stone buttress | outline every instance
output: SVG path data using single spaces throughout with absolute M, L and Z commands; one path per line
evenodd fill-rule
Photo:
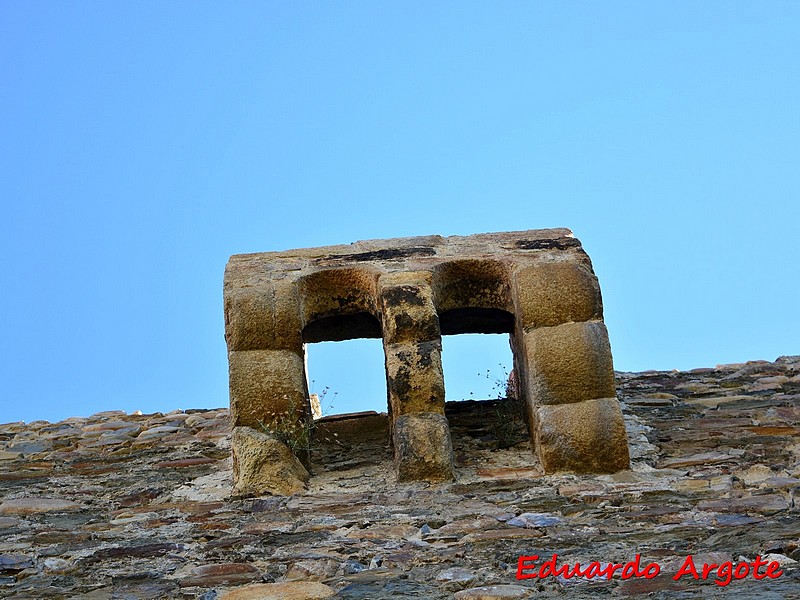
M 362 241 L 355 244 L 232 256 L 225 270 L 224 305 L 229 362 L 235 491 L 242 494 L 291 493 L 305 486 L 308 442 L 311 420 L 304 351 L 305 343 L 363 338 L 383 338 L 392 441 L 398 480 L 444 481 L 454 479 L 452 449 L 445 409 L 441 335 L 464 333 L 510 333 L 518 393 L 524 401 L 533 445 L 545 471 L 614 472 L 629 467 L 628 447 L 621 411 L 616 397 L 611 349 L 603 319 L 601 293 L 589 258 L 568 228 L 446 237 L 436 236 Z M 258 453 L 259 444 L 270 449 Z

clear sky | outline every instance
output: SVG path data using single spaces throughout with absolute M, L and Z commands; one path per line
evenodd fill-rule
M 227 406 L 227 360 L 223 335 L 222 274 L 230 254 L 344 243 L 362 239 L 432 234 L 445 235 L 567 226 L 582 240 L 600 278 L 616 368 L 623 370 L 690 368 L 800 353 L 798 238 L 800 231 L 800 2 L 153 2 L 45 2 L 7 0 L 0 7 L 0 421 L 64 418 L 109 409 L 152 411 Z M 309 349 L 314 389 L 338 391 L 336 411 L 386 407 L 379 341 L 325 344 Z M 445 375 L 450 398 L 489 395 L 492 381 L 476 373 L 500 374 L 510 355 L 505 340 L 470 336 L 445 340 Z

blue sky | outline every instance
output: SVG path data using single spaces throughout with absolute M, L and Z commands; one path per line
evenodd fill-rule
M 536 2 L 279 3 L 275 2 L 8 2 L 0 3 L 0 320 L 0 421 L 56 419 L 110 409 L 153 411 L 224 406 L 229 401 L 221 300 L 224 263 L 235 253 L 346 243 L 362 239 L 439 233 L 445 235 L 562 226 L 571 227 L 591 255 L 601 284 L 615 362 L 619 370 L 690 368 L 800 353 L 798 253 L 800 174 L 800 5 L 793 2 Z M 310 348 L 310 371 L 316 389 L 338 390 L 336 411 L 385 407 L 380 344 L 350 342 Z M 491 382 L 477 372 L 500 373 L 509 356 L 504 339 L 445 339 L 445 374 L 449 397 L 491 394 Z

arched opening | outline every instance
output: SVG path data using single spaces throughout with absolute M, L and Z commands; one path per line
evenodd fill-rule
M 447 313 L 451 311 L 461 311 L 461 316 L 475 318 L 483 309 L 490 309 L 501 312 L 511 315 L 514 309 L 511 293 L 509 266 L 502 262 L 484 259 L 462 259 L 443 263 L 434 270 L 433 285 L 436 306 L 441 320 L 447 320 Z M 454 331 L 454 333 L 478 332 L 480 331 Z M 443 326 L 442 333 L 447 334 Z M 455 317 L 451 322 L 456 323 Z M 454 313 L 454 317 L 460 313 Z
M 380 323 L 372 314 L 365 312 L 360 312 L 352 314 L 338 315 L 320 318 L 308 324 L 303 330 L 302 336 L 305 343 L 311 343 L 327 341 L 331 342 L 365 338 L 382 338 L 382 333 Z
M 442 340 L 442 358 L 446 395 L 446 401 L 453 402 L 468 400 L 494 400 L 506 398 L 506 389 L 509 377 L 513 368 L 513 355 L 509 346 L 509 334 L 480 334 L 470 333 L 466 334 L 444 336 Z
M 510 336 L 514 329 L 514 316 L 510 312 L 495 308 L 464 307 L 444 311 L 439 316 L 442 333 L 442 361 L 445 381 L 446 397 L 447 401 L 497 399 L 506 397 L 506 384 L 513 368 L 514 359 Z
M 387 395 L 380 322 L 369 312 L 356 312 L 351 314 L 324 316 L 307 324 L 302 333 L 306 353 L 306 371 L 311 407 L 314 414 L 311 456 L 312 471 L 317 473 L 330 470 L 343 471 L 367 463 L 376 465 L 391 458 L 388 430 Z
M 303 301 L 302 314 L 306 329 L 315 322 L 333 319 L 333 323 L 341 322 L 343 318 L 358 318 L 359 313 L 365 313 L 374 317 L 377 313 L 376 304 L 376 274 L 368 270 L 351 268 L 336 268 L 314 272 L 304 277 L 299 281 L 300 295 Z M 350 336 L 360 337 L 358 333 Z
M 454 447 L 465 451 L 460 454 L 473 457 L 476 451 L 511 447 L 528 441 L 521 403 L 511 380 L 514 363 L 511 335 L 514 329 L 514 315 L 502 309 L 465 307 L 452 309 L 439 314 L 442 333 L 442 361 L 446 395 L 446 411 Z

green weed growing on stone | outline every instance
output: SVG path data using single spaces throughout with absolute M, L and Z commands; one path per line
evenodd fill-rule
M 315 380 L 311 380 L 311 391 L 309 395 L 313 420 L 317 420 L 329 415 L 333 414 L 334 404 L 339 392 L 333 392 L 329 399 L 330 390 L 330 386 L 325 386 L 320 393 L 313 393 Z M 333 431 L 332 436 L 322 434 L 323 428 L 315 428 L 313 433 L 318 441 L 342 445 L 338 438 L 338 434 Z
M 309 408 L 304 406 L 301 412 L 293 400 L 285 411 L 271 413 L 268 419 L 258 421 L 261 430 L 276 439 L 287 445 L 301 460 L 306 461 L 309 455 L 315 430 L 315 420 L 332 413 L 333 403 L 339 392 L 333 392 L 329 400 L 330 387 L 326 385 L 321 393 L 309 393 L 311 414 L 307 415 L 305 419 L 299 419 L 300 414 Z M 338 443 L 338 440 L 331 440 L 326 438 L 326 441 Z M 312 390 L 314 382 L 312 381 Z
M 306 460 L 310 451 L 311 442 L 314 426 L 313 418 L 299 418 L 301 411 L 297 410 L 294 402 L 290 402 L 289 406 L 285 411 L 272 413 L 268 419 L 258 421 L 261 430 L 289 447 L 292 452 L 302 460 Z
M 339 392 L 333 392 L 332 396 L 328 398 L 330 391 L 330 386 L 325 386 L 319 394 L 313 392 L 314 382 L 316 381 L 312 380 L 311 391 L 309 395 L 310 397 L 311 408 L 314 419 L 316 419 L 333 414 L 334 402 Z

